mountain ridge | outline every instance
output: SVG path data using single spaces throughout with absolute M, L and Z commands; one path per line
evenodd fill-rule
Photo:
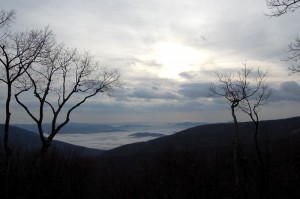
M 162 136 L 148 141 L 140 142 L 136 142 L 131 144 L 127 144 L 108 150 L 102 150 L 89 148 L 54 140 L 52 145 L 60 148 L 64 148 L 62 146 L 74 148 L 93 154 L 103 156 L 115 156 L 130 155 L 146 153 L 153 153 L 161 151 L 171 147 L 183 149 L 216 148 L 220 146 L 230 146 L 233 139 L 233 133 L 234 123 L 217 123 L 215 124 L 205 124 L 186 129 L 175 133 L 171 135 Z M 269 132 L 271 140 L 278 139 L 281 137 L 292 136 L 296 136 L 300 134 L 300 116 L 290 118 L 260 121 L 261 130 Z M 15 126 L 11 126 L 10 141 L 17 143 L 21 143 L 27 147 L 31 148 L 36 147 L 40 147 L 41 143 L 38 134 Z M 253 142 L 253 134 L 254 126 L 252 122 L 239 122 L 241 144 L 248 144 Z M 3 124 L 0 124 L 0 132 L 1 134 L 0 141 L 2 141 L 3 131 Z
M 41 147 L 41 142 L 38 134 L 31 131 L 14 126 L 10 126 L 9 139 L 9 144 L 11 145 L 19 148 L 31 150 L 38 149 Z M 95 156 L 100 154 L 105 151 L 103 150 L 95 149 L 76 145 L 60 141 L 54 140 L 53 141 L 51 147 L 57 148 L 61 150 L 74 150 L 85 156 Z M 4 125 L 0 123 L 0 141 L 2 144 L 3 140 L 3 133 Z
M 233 137 L 234 123 L 218 123 L 216 124 L 207 124 L 194 127 L 169 135 L 168 135 L 143 142 L 139 142 L 125 145 L 109 150 L 100 155 L 109 156 L 114 156 L 131 155 L 145 153 L 156 153 L 171 147 L 179 149 L 190 149 L 209 148 L 211 149 L 230 145 L 233 141 Z M 300 116 L 290 118 L 260 121 L 260 128 L 263 132 L 267 133 L 271 140 L 274 141 L 281 138 L 300 135 Z M 252 122 L 239 122 L 240 140 L 242 145 L 250 145 L 254 143 L 253 139 L 254 125 Z

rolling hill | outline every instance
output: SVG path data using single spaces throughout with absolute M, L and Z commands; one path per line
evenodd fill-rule
M 231 145 L 233 141 L 233 137 L 234 123 L 221 123 L 219 124 L 208 124 L 190 128 L 174 134 L 158 138 L 145 142 L 141 142 L 125 145 L 109 150 L 102 154 L 108 156 L 117 156 L 161 152 L 161 151 L 171 147 L 178 149 L 195 149 L 215 150 L 218 148 Z M 287 139 L 300 138 L 300 117 L 294 117 L 292 118 L 273 120 L 261 121 L 260 127 L 264 135 L 260 135 L 261 138 L 267 135 L 271 143 L 283 139 Z M 239 124 L 240 136 L 241 144 L 247 146 L 253 145 L 253 136 L 254 126 L 252 122 L 243 122 Z
M 9 141 L 12 146 L 17 146 L 17 148 L 22 149 L 29 149 L 29 150 L 38 148 L 41 146 L 41 142 L 38 134 L 35 133 L 18 127 L 12 126 L 10 127 L 9 140 Z M 79 152 L 83 155 L 93 156 L 101 154 L 103 151 L 101 150 L 84 147 L 71 144 L 59 141 L 54 140 L 52 143 L 52 147 L 57 148 L 63 150 L 75 150 Z M 2 145 L 3 136 L 3 133 L 4 125 L 0 123 L 0 141 Z
M 160 137 L 149 141 L 124 145 L 104 152 L 100 154 L 98 150 L 94 151 L 97 156 L 77 158 L 54 156 L 49 156 L 45 163 L 37 166 L 27 157 L 16 157 L 8 179 L 10 183 L 4 180 L 8 173 L 0 172 L 0 194 L 12 198 L 32 197 L 32 192 L 38 198 L 148 198 L 216 198 L 220 199 L 235 198 L 279 198 L 299 198 L 300 194 L 299 188 L 300 180 L 300 117 L 265 121 L 261 122 L 262 135 L 260 135 L 260 143 L 263 153 L 264 171 L 257 163 L 257 156 L 253 142 L 253 124 L 249 122 L 239 123 L 242 154 L 240 161 L 240 181 L 243 185 L 240 193 L 242 197 L 236 197 L 236 191 L 232 149 L 233 137 L 233 123 L 211 124 L 198 126 L 181 131 L 172 135 Z M 10 139 L 20 146 L 27 147 L 39 147 L 38 135 L 32 132 L 12 126 Z M 65 147 L 65 143 L 55 142 L 54 146 L 58 143 Z
M 233 140 L 233 133 L 234 123 L 220 123 L 218 124 L 206 124 L 187 129 L 171 135 L 163 136 L 144 142 L 140 142 L 124 145 L 107 151 L 83 147 L 74 145 L 59 141 L 53 141 L 53 146 L 63 149 L 64 148 L 75 148 L 85 154 L 100 154 L 104 156 L 119 156 L 126 155 L 143 154 L 160 152 L 168 148 L 185 149 L 191 149 L 195 150 L 199 149 L 212 150 L 217 150 L 217 148 L 231 145 Z M 292 118 L 261 121 L 260 126 L 263 132 L 267 134 L 271 142 L 282 139 L 291 139 L 296 137 L 300 137 L 300 117 L 294 117 Z M 11 126 L 10 139 L 11 141 L 19 146 L 30 149 L 39 147 L 41 143 L 38 134 L 32 132 L 15 126 Z M 239 124 L 241 144 L 247 146 L 253 145 L 253 135 L 254 127 L 252 122 L 241 122 Z M 0 124 L 0 131 L 1 135 L 0 139 L 2 142 L 3 136 L 3 125 Z M 78 126 L 73 127 L 71 128 L 79 127 Z

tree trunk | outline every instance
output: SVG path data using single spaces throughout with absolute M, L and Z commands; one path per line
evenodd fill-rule
M 42 145 L 38 154 L 38 157 L 37 155 L 35 166 L 41 169 L 43 169 L 45 167 L 47 154 L 49 148 L 51 144 L 51 142 L 47 141 L 49 140 L 45 138 L 43 142 L 42 140 Z
M 45 156 L 48 150 L 51 145 L 52 139 L 51 141 L 48 139 L 44 139 L 46 140 L 41 143 L 43 143 L 42 146 L 40 153 L 41 153 L 41 156 Z
M 258 136 L 258 123 L 255 123 L 255 130 L 254 137 L 255 145 L 259 161 L 260 169 L 261 174 L 263 175 L 264 171 L 264 165 L 262 156 L 258 141 L 257 134 Z
M 8 139 L 9 141 L 9 133 L 10 117 L 11 115 L 10 110 L 11 92 L 11 84 L 7 84 L 7 91 L 6 108 L 6 116 L 4 130 L 4 138 L 3 143 L 4 141 L 5 160 L 5 165 L 8 170 L 10 158 L 11 154 L 11 150 L 9 146 Z
M 235 109 L 234 111 L 235 106 L 231 106 L 232 116 L 234 120 L 234 154 L 233 163 L 234 167 L 235 183 L 235 190 L 238 194 L 240 190 L 240 176 L 239 172 L 240 168 L 239 162 L 240 150 L 239 131 L 237 119 L 235 113 Z
M 260 184 L 259 186 L 260 198 L 264 198 L 265 187 L 266 185 L 266 180 L 265 169 L 263 160 L 261 151 L 259 145 L 257 136 L 258 136 L 259 123 L 257 122 L 254 123 L 255 125 L 254 140 L 257 154 L 258 156 L 259 166 Z

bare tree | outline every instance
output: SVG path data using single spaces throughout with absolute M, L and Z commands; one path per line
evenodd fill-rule
M 240 187 L 240 176 L 239 172 L 240 168 L 240 149 L 239 132 L 239 128 L 236 114 L 236 110 L 240 108 L 241 104 L 245 102 L 245 100 L 249 99 L 257 93 L 261 87 L 261 82 L 258 81 L 253 87 L 251 84 L 252 81 L 250 76 L 251 70 L 247 68 L 246 64 L 245 62 L 244 68 L 235 75 L 231 73 L 227 74 L 220 74 L 217 70 L 216 74 L 218 83 L 217 85 L 212 83 L 210 87 L 210 91 L 212 95 L 220 96 L 225 98 L 230 104 L 231 112 L 234 122 L 235 127 L 234 130 L 234 155 L 233 162 L 234 166 L 235 182 L 236 190 L 239 191 Z
M 80 56 L 75 50 L 66 49 L 63 45 L 56 45 L 55 47 L 50 49 L 44 60 L 39 63 L 33 65 L 26 73 L 27 77 L 20 81 L 21 85 L 20 90 L 15 95 L 16 100 L 36 123 L 38 127 L 40 138 L 42 142 L 42 154 L 44 154 L 51 145 L 52 141 L 55 136 L 70 120 L 71 113 L 88 99 L 98 94 L 111 94 L 116 88 L 121 87 L 120 76 L 117 70 L 109 70 L 99 65 L 90 54 L 86 53 Z M 36 100 L 39 105 L 37 113 L 34 112 L 34 109 L 26 104 L 25 100 L 21 101 L 20 96 L 23 93 L 28 93 L 32 92 Z M 43 129 L 43 125 L 45 121 L 44 115 L 47 110 L 47 108 L 50 109 L 51 115 L 51 131 L 47 132 Z M 46 137 L 46 133 L 50 134 Z
M 10 151 L 8 143 L 9 130 L 10 118 L 11 114 L 10 109 L 10 105 L 12 93 L 13 84 L 20 78 L 37 59 L 43 52 L 45 46 L 52 38 L 52 32 L 47 28 L 40 30 L 35 30 L 24 32 L 17 33 L 8 35 L 6 38 L 0 41 L 0 82 L 4 82 L 7 85 L 6 102 L 5 110 L 6 108 L 4 131 L 4 146 L 7 158 L 10 156 Z
M 0 30 L 4 33 L 0 36 L 0 40 L 4 38 L 7 32 L 7 28 L 13 20 L 15 17 L 15 12 L 14 10 L 8 11 L 6 11 L 2 9 L 1 11 L 0 9 Z M 1 75 L 0 77 L 0 81 L 4 81 L 1 79 Z M 5 147 L 5 149 L 9 149 L 6 147 Z M 1 67 L 0 69 L 2 69 Z M 2 72 L 1 70 L 0 72 Z M 4 150 L 6 151 L 8 150 Z
M 245 98 L 238 106 L 242 111 L 250 117 L 255 127 L 254 134 L 253 133 L 255 146 L 258 158 L 259 166 L 259 172 L 261 180 L 260 190 L 261 198 L 263 198 L 264 197 L 266 181 L 267 181 L 265 173 L 265 167 L 261 151 L 258 140 L 259 124 L 260 123 L 259 116 L 258 114 L 262 106 L 266 105 L 269 101 L 269 98 L 271 94 L 271 90 L 267 84 L 266 81 L 268 72 L 266 71 L 265 73 L 261 72 L 259 68 L 257 70 L 256 77 L 251 78 L 254 79 L 251 87 L 250 85 L 248 90 L 243 90 L 244 94 L 244 96 L 248 96 L 250 92 L 254 94 L 250 96 Z M 245 72 L 250 74 L 252 73 L 250 69 L 246 68 L 242 70 L 247 70 L 249 71 Z
M 266 0 L 266 1 L 268 8 L 274 10 L 272 13 L 267 16 L 273 16 L 277 17 L 287 13 L 289 12 L 293 12 L 298 8 L 300 7 L 300 0 Z
M 273 10 L 272 14 L 267 14 L 268 16 L 277 17 L 290 12 L 294 12 L 296 10 L 300 7 L 300 0 L 266 0 L 267 5 L 269 9 Z M 289 61 L 294 62 L 289 68 L 290 73 L 289 74 L 291 75 L 300 72 L 300 66 L 298 62 L 300 59 L 300 39 L 297 37 L 295 40 L 295 42 L 291 43 L 288 47 L 287 53 L 290 55 L 282 59 L 284 61 L 291 62 Z
M 298 62 L 300 61 L 300 40 L 298 36 L 295 40 L 295 42 L 290 44 L 288 47 L 287 53 L 290 55 L 282 59 L 284 61 L 291 62 L 295 63 L 293 65 L 289 67 L 290 75 L 292 75 L 296 73 L 300 73 L 300 66 Z
M 15 17 L 15 10 L 6 11 L 2 9 L 1 11 L 0 9 L 0 29 L 2 33 L 0 37 L 0 40 L 4 38 L 5 38 L 6 34 L 7 36 L 8 31 L 8 27 L 14 19 Z

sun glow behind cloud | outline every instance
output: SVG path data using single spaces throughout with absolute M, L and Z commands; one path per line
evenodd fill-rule
M 177 79 L 178 80 L 182 79 L 179 75 L 181 72 L 194 70 L 198 67 L 201 62 L 201 58 L 203 57 L 200 52 L 195 49 L 191 47 L 185 46 L 178 42 L 171 41 L 167 41 L 165 42 L 161 42 L 156 45 L 155 49 L 157 54 L 157 58 L 162 65 L 158 72 L 158 77 L 163 78 Z
M 90 100 L 72 115 L 72 121 L 79 122 L 88 122 L 145 120 L 150 121 L 182 121 L 186 120 L 199 121 L 229 121 L 231 117 L 225 100 L 213 100 L 205 99 L 209 92 L 208 87 L 209 83 L 216 81 L 215 70 L 225 73 L 235 72 L 241 68 L 244 61 L 247 60 L 247 65 L 255 70 L 258 66 L 264 71 L 269 69 L 269 76 L 268 81 L 279 93 L 283 81 L 294 81 L 299 84 L 299 76 L 288 76 L 287 68 L 289 63 L 281 62 L 280 58 L 285 56 L 284 51 L 289 43 L 298 36 L 298 27 L 295 23 L 295 19 L 299 18 L 300 11 L 278 18 L 269 18 L 263 15 L 267 9 L 264 1 L 244 1 L 230 0 L 225 3 L 194 0 L 184 1 L 131 0 L 109 1 L 75 1 L 67 0 L 63 2 L 56 0 L 42 2 L 37 0 L 25 1 L 10 0 L 1 2 L 4 9 L 16 9 L 17 13 L 16 21 L 11 27 L 17 30 L 23 30 L 43 27 L 48 24 L 57 36 L 57 42 L 63 42 L 71 48 L 77 48 L 81 52 L 86 50 L 92 53 L 102 65 L 119 69 L 122 79 L 125 83 L 124 88 L 121 93 L 116 93 L 117 97 L 107 98 L 101 95 Z M 288 109 L 281 105 L 282 110 L 277 106 L 272 113 L 261 111 L 269 118 L 278 118 L 282 114 L 293 116 L 299 108 L 299 99 L 293 109 Z M 28 115 L 15 103 L 12 120 L 23 122 Z M 4 111 L 3 91 L 0 95 L 1 102 L 0 111 Z M 32 104 L 32 100 L 28 96 L 28 102 Z M 3 121 L 3 115 L 0 115 L 0 121 Z

